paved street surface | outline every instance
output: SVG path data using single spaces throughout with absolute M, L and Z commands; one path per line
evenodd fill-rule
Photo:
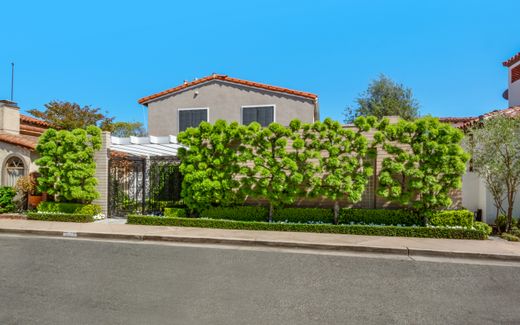
M 214 246 L 196 246 L 156 243 L 102 241 L 7 235 L 0 235 L 0 324 L 392 324 L 520 324 L 520 268 L 511 263 L 473 264 L 378 257 L 335 253 L 295 251 Z

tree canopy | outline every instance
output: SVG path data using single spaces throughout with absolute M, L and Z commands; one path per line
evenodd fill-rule
M 93 125 L 98 127 L 111 125 L 113 118 L 108 117 L 101 113 L 99 108 L 94 108 L 88 105 L 86 106 L 81 106 L 77 103 L 62 101 L 52 101 L 44 105 L 45 109 L 44 111 L 34 109 L 27 111 L 32 115 L 49 123 L 58 129 L 67 130 L 72 130 L 80 128 L 85 129 L 89 126 Z
M 411 120 L 418 117 L 419 113 L 419 103 L 414 97 L 411 89 L 395 82 L 384 75 L 380 75 L 378 79 L 372 81 L 366 90 L 355 100 L 356 104 L 354 107 L 349 106 L 344 110 L 345 122 L 349 123 L 354 121 L 356 117 L 363 116 L 374 116 L 381 119 L 385 116 L 399 116 L 406 120 Z
M 142 123 L 138 122 L 123 122 L 117 121 L 119 122 L 113 122 L 105 124 L 100 127 L 105 131 L 110 131 L 111 135 L 119 137 L 142 136 L 146 136 L 147 133 Z

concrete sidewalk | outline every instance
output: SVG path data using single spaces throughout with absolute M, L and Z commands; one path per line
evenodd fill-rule
M 433 239 L 423 238 L 389 237 L 290 232 L 235 230 L 177 227 L 132 225 L 101 222 L 83 224 L 79 223 L 52 222 L 25 220 L 0 219 L 0 233 L 33 234 L 39 235 L 92 238 L 157 241 L 255 246 L 312 249 L 393 254 L 398 255 L 461 258 L 488 259 L 520 262 L 520 243 L 508 242 L 500 239 L 478 240 Z

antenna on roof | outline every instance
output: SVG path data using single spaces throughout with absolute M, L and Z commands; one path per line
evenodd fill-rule
M 14 66 L 15 66 L 14 62 L 11 63 L 12 69 L 11 69 L 12 74 L 11 79 L 11 93 L 10 100 L 13 101 L 14 97 Z

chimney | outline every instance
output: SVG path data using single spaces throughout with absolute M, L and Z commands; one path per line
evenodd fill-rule
M 503 63 L 504 66 L 508 68 L 508 88 L 506 92 L 504 92 L 504 98 L 508 99 L 509 103 L 509 107 L 520 106 L 520 52 L 514 56 Z
M 16 134 L 20 134 L 20 115 L 19 108 L 16 103 L 8 100 L 0 100 L 0 133 Z

